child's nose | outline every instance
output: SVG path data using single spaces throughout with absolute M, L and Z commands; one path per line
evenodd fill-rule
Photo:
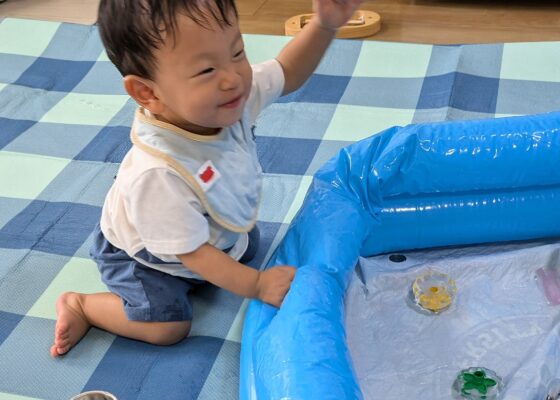
M 220 82 L 220 90 L 229 90 L 236 89 L 240 85 L 241 79 L 240 74 L 233 68 L 224 71 L 222 78 Z

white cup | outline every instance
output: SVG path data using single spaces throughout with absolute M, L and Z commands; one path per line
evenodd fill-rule
M 115 396 L 108 392 L 102 391 L 89 391 L 77 395 L 71 398 L 70 400 L 118 400 Z

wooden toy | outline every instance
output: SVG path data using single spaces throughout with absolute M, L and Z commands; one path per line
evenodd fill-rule
M 336 36 L 338 38 L 362 38 L 374 35 L 376 33 L 380 30 L 381 24 L 381 18 L 379 14 L 373 11 L 359 10 L 351 17 L 347 24 L 339 29 Z M 285 35 L 295 36 L 308 23 L 309 23 L 314 14 L 301 14 L 292 17 L 287 20 L 285 24 Z

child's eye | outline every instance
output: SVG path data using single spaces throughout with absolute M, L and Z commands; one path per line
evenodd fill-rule
M 198 73 L 197 76 L 199 75 L 203 75 L 208 74 L 214 71 L 214 68 L 210 67 L 211 68 L 207 68 Z
M 241 58 L 244 54 L 244 49 L 241 50 L 235 54 L 234 53 L 234 58 Z

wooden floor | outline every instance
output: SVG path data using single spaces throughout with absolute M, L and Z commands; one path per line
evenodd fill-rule
M 387 41 L 427 43 L 476 43 L 560 40 L 560 1 L 556 0 L 501 0 L 371 0 L 364 2 L 361 8 L 378 12 L 382 18 L 382 30 L 371 39 Z M 282 35 L 285 20 L 294 15 L 311 12 L 311 0 L 237 0 L 241 28 L 244 33 L 256 33 Z M 8 0 L 0 5 L 0 16 L 7 16 L 73 22 L 89 24 L 95 22 L 98 0 Z

